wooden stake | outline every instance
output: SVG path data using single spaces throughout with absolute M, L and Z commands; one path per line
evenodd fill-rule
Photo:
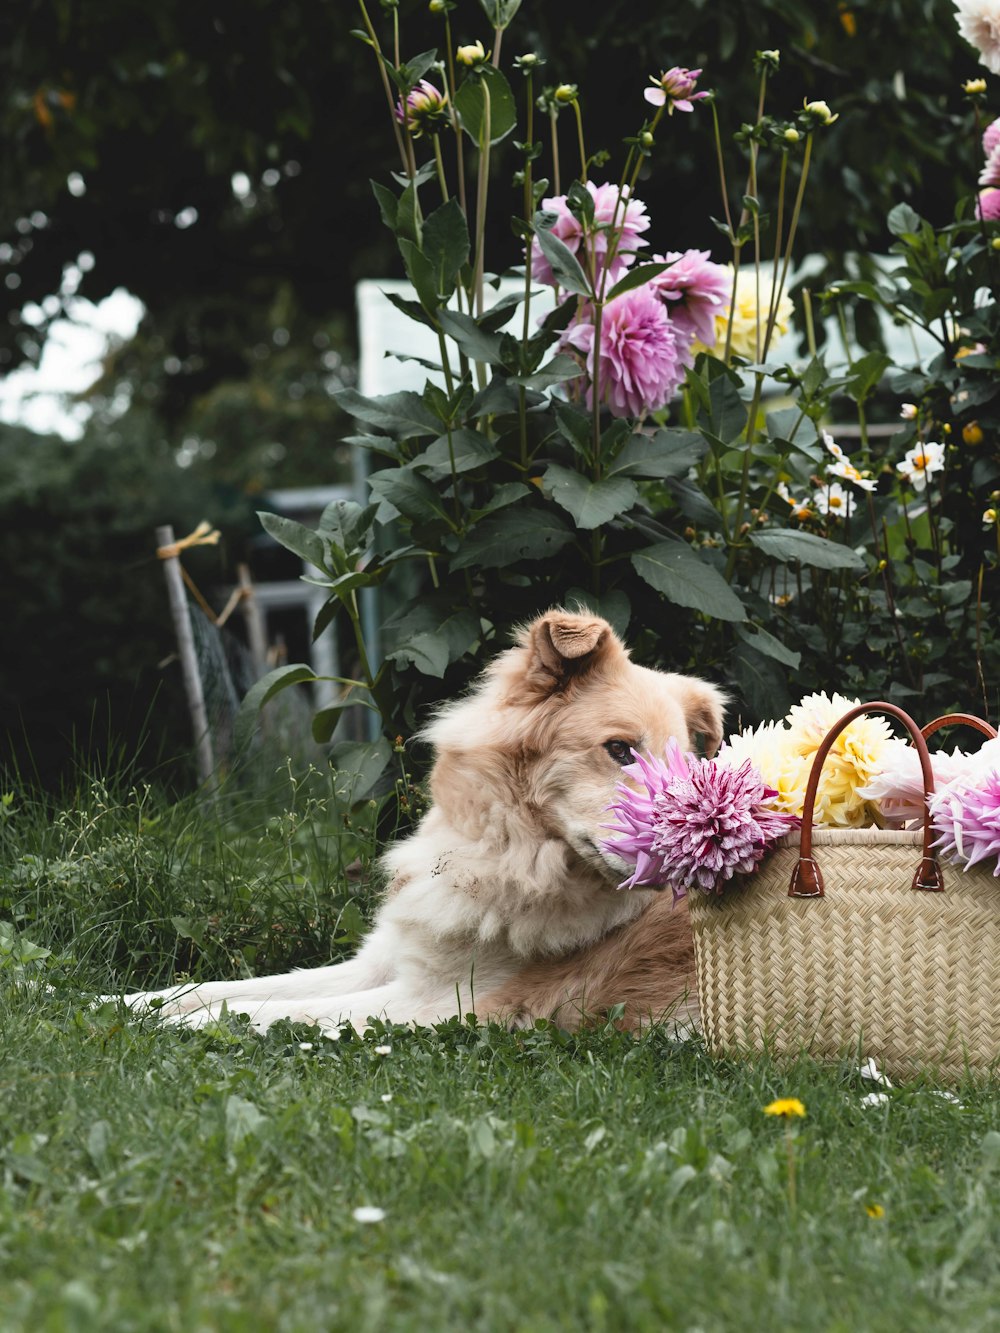
M 199 671 L 189 610 L 178 555 L 162 556 L 162 560 L 181 665 L 185 691 L 192 723 L 199 780 L 214 797 L 217 784 L 216 768 L 201 679 Z M 172 526 L 164 525 L 156 529 L 157 545 L 160 549 L 173 546 L 175 540 Z

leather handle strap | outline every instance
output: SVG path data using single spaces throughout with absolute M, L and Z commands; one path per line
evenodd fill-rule
M 997 729 L 988 722 L 974 715 L 956 712 L 943 715 L 926 724 L 921 730 L 923 737 L 928 738 L 942 728 L 953 725 L 966 725 L 978 731 L 990 739 L 996 738 L 998 734 Z
M 812 856 L 812 837 L 814 808 L 823 765 L 837 737 L 856 718 L 872 712 L 884 713 L 896 719 L 906 727 L 916 749 L 920 763 L 925 795 L 922 858 L 913 879 L 913 889 L 940 893 L 944 888 L 940 866 L 932 851 L 932 830 L 927 799 L 934 791 L 934 780 L 929 751 L 925 739 L 913 718 L 897 706 L 882 700 L 854 706 L 831 728 L 818 748 L 811 768 L 804 801 L 800 837 L 800 856 L 792 875 L 788 897 L 824 897 L 823 880 L 819 865 Z

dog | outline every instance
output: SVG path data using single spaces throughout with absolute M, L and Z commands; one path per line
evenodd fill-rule
M 425 1024 L 465 1014 L 522 1027 L 544 1017 L 570 1029 L 615 1007 L 616 1022 L 630 1029 L 672 1014 L 679 1023 L 695 1021 L 693 947 L 686 911 L 654 888 L 617 889 L 632 867 L 604 846 L 611 802 L 633 749 L 661 754 L 669 737 L 688 749 L 696 732 L 711 755 L 721 743 L 725 696 L 707 681 L 636 666 L 607 621 L 592 615 L 552 610 L 521 629 L 515 646 L 498 655 L 466 697 L 443 708 L 423 733 L 436 750 L 429 782 L 431 805 L 414 832 L 390 848 L 381 859 L 388 888 L 371 930 L 353 960 L 317 969 L 127 995 L 126 1004 L 140 1010 L 155 1004 L 166 1019 L 195 1027 L 216 1019 L 224 1005 L 262 1030 L 282 1018 L 333 1031 L 350 1024 L 362 1029 L 375 1016 L 392 1022 Z

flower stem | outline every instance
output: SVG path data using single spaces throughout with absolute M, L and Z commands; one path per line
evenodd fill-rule
M 573 106 L 577 129 L 577 134 L 581 165 L 580 181 L 585 184 L 588 177 L 588 161 L 585 149 L 581 110 L 578 97 L 573 99 Z
M 408 166 L 401 128 L 396 116 L 396 104 L 382 57 L 381 49 L 378 38 L 367 11 L 364 0 L 358 0 L 364 24 L 377 57 L 377 62 L 389 108 L 392 125 L 404 171 L 408 170 Z

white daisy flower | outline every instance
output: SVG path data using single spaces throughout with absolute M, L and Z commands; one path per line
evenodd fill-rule
M 918 444 L 909 450 L 902 461 L 895 466 L 903 479 L 917 491 L 922 491 L 926 488 L 928 477 L 943 470 L 945 466 L 945 445 L 935 442 L 928 442 L 924 444 Z

